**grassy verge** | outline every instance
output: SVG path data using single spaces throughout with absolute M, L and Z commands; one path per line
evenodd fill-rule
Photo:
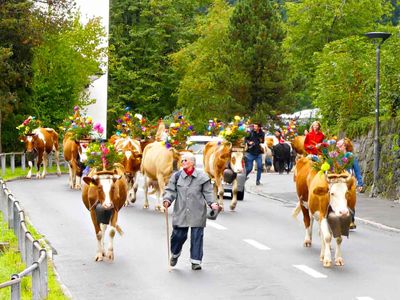
M 5 242 L 9 244 L 9 248 L 2 252 L 0 252 L 0 283 L 10 280 L 11 275 L 20 272 L 26 268 L 26 267 L 19 253 L 17 239 L 13 231 L 8 229 L 8 225 L 3 218 L 3 215 L 0 211 L 0 242 Z M 69 298 L 65 296 L 57 279 L 52 261 L 48 259 L 48 299 L 63 300 Z M 21 299 L 32 299 L 31 286 L 31 276 L 23 278 L 21 285 Z M 14 173 L 11 173 L 11 169 L 7 167 L 5 175 L 0 176 L 5 180 L 8 180 L 26 176 L 27 170 L 24 171 L 20 168 L 16 168 Z M 11 292 L 11 288 L 0 289 L 0 299 L 10 299 Z M 43 237 L 35 230 L 31 224 L 27 224 L 29 230 L 35 239 L 39 240 L 43 240 Z M 48 169 L 49 173 L 56 173 L 56 167 L 54 166 Z M 61 171 L 66 172 L 65 168 L 61 167 Z M 41 246 L 45 246 L 45 242 L 41 242 Z
M 11 168 L 7 167 L 5 171 L 5 174 L 2 174 L 1 168 L 0 171 L 0 176 L 4 181 L 27 176 L 29 169 L 27 168 L 23 171 L 21 167 L 16 167 L 13 174 L 11 171 Z M 56 167 L 54 163 L 53 165 L 50 169 L 50 167 L 47 168 L 47 173 L 50 174 L 55 174 L 56 172 Z M 62 173 L 66 173 L 68 172 L 68 168 L 63 165 L 59 165 Z M 36 168 L 32 175 L 32 177 L 36 177 Z M 43 169 L 44 168 L 41 168 L 41 173 Z

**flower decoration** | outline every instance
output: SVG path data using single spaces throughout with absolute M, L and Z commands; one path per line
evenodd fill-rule
M 182 150 L 186 148 L 186 142 L 188 137 L 194 135 L 193 127 L 187 119 L 179 112 L 173 114 L 173 117 L 168 129 L 168 136 L 165 142 L 165 146 L 168 148 L 172 147 L 178 150 Z
M 33 116 L 30 116 L 26 119 L 18 126 L 16 128 L 19 132 L 19 134 L 20 136 L 24 136 L 32 133 L 33 130 L 42 126 L 42 125 L 41 121 L 37 119 Z
M 88 146 L 87 152 L 87 164 L 90 168 L 94 168 L 102 170 L 109 170 L 114 168 L 114 164 L 122 162 L 123 158 L 123 152 L 120 153 L 115 150 L 114 145 L 108 142 L 99 141 L 95 142 L 91 142 Z
M 225 129 L 221 131 L 220 136 L 226 141 L 238 146 L 238 145 L 242 145 L 244 142 L 244 138 L 248 136 L 249 133 L 246 130 L 246 126 L 244 120 L 244 119 L 239 116 L 235 116 L 233 122 L 229 123 L 229 124 Z
M 217 118 L 212 119 L 214 120 L 209 120 L 208 124 L 207 129 L 206 135 L 213 136 L 218 136 L 220 133 L 224 128 L 224 123 L 218 120 L 217 119 Z
M 288 141 L 292 141 L 298 134 L 297 127 L 297 123 L 296 119 L 293 119 L 291 120 L 285 124 L 281 131 L 282 131 L 284 135 L 284 139 Z
M 69 117 L 65 120 L 62 127 L 63 130 L 71 133 L 71 139 L 77 140 L 86 138 L 90 138 L 93 129 L 100 135 L 104 132 L 104 128 L 98 123 L 96 123 L 96 128 L 93 127 L 93 122 L 92 118 L 81 114 L 78 106 L 74 106 L 74 115 Z
M 124 115 L 117 120 L 117 125 L 115 126 L 116 130 L 116 135 L 123 137 L 129 136 L 141 140 L 147 140 L 154 136 L 157 130 L 157 126 L 151 123 L 139 113 L 133 114 L 131 112 L 127 111 Z
M 315 155 L 312 159 L 313 161 L 313 167 L 322 173 L 326 172 L 329 173 L 333 173 L 338 174 L 342 173 L 347 170 L 352 168 L 354 159 L 354 156 L 352 152 L 345 152 L 347 153 L 342 152 L 337 148 L 335 140 L 327 140 L 322 143 L 321 144 L 320 148 L 323 154 L 316 158 L 315 159 Z

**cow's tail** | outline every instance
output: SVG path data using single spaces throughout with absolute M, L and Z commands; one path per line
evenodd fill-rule
M 121 237 L 124 233 L 120 226 L 118 225 L 116 225 L 116 230 Z
M 296 219 L 301 210 L 301 201 L 299 198 L 299 201 L 298 201 L 296 206 L 292 213 L 292 217 Z

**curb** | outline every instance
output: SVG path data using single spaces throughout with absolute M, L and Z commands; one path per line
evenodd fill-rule
M 355 217 L 356 220 L 367 225 L 383 230 L 391 232 L 400 233 L 400 229 L 392 227 L 373 221 L 372 221 L 358 217 Z M 293 202 L 266 194 L 262 193 L 258 193 L 253 191 L 248 191 L 246 190 L 248 193 L 261 196 L 263 197 L 286 204 L 293 204 Z

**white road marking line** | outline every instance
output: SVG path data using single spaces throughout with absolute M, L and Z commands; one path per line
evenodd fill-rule
M 209 225 L 209 226 L 219 230 L 227 230 L 227 228 L 213 221 L 207 220 L 207 225 Z
M 272 249 L 254 240 L 250 239 L 244 239 L 242 240 L 249 244 L 260 250 L 270 250 Z
M 355 299 L 360 300 L 375 300 L 373 298 L 365 296 L 361 296 L 363 297 L 358 297 Z
M 327 275 L 325 275 L 305 265 L 293 265 L 294 267 L 298 269 L 315 278 L 327 278 Z

